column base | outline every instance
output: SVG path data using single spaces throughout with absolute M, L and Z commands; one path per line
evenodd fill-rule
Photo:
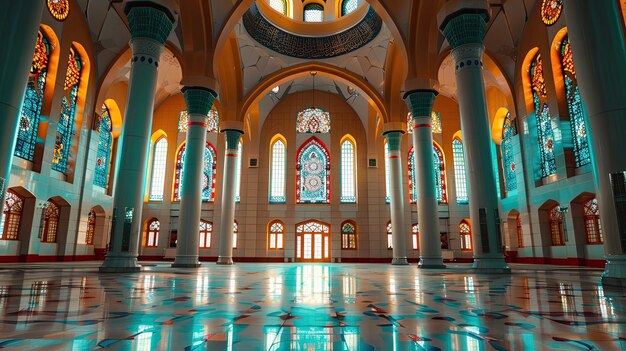
M 408 261 L 406 257 L 402 258 L 393 258 L 391 264 L 394 265 L 409 265 Z
M 511 269 L 507 264 L 502 256 L 500 257 L 490 257 L 474 258 L 474 262 L 472 268 L 476 273 L 493 274 L 511 274 Z
M 427 269 L 445 269 L 446 267 L 443 262 L 443 260 L 441 257 L 437 258 L 428 258 L 420 257 L 420 260 L 418 264 L 418 268 Z
M 607 286 L 622 287 L 626 287 L 626 256 L 605 256 L 606 262 L 604 271 L 602 275 L 602 284 Z
M 194 255 L 187 256 L 183 255 L 178 255 L 175 257 L 175 261 L 171 266 L 171 267 L 176 268 L 197 268 L 201 266 L 200 262 L 198 260 L 198 256 Z
M 233 265 L 234 263 L 232 257 L 225 257 L 219 256 L 217 261 L 216 264 L 221 265 Z
M 102 265 L 99 269 L 99 272 L 104 273 L 131 273 L 140 272 L 141 266 L 137 262 L 137 257 L 129 255 L 112 254 L 108 254 L 105 259 Z

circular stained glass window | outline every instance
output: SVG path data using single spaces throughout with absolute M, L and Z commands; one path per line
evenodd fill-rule
M 59 21 L 64 21 L 68 17 L 69 13 L 69 0 L 47 0 L 47 6 L 52 16 Z
M 542 20 L 547 26 L 554 24 L 559 18 L 562 12 L 563 6 L 563 0 L 543 0 L 541 10 L 541 14 Z

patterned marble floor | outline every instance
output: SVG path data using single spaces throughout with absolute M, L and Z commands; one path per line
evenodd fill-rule
M 379 264 L 239 264 L 229 267 L 206 264 L 198 270 L 173 269 L 164 264 L 151 265 L 138 274 L 97 274 L 98 263 L 7 265 L 0 266 L 0 347 L 9 350 L 291 350 L 485 350 L 626 350 L 625 291 L 608 291 L 598 284 L 600 271 L 561 267 L 513 266 L 514 272 L 511 276 L 470 274 L 469 266 L 457 265 L 445 272 L 423 272 L 412 266 L 401 267 Z

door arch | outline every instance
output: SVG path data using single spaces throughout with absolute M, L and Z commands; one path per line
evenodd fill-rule
M 296 262 L 331 262 L 330 249 L 330 227 L 328 224 L 315 220 L 311 220 L 296 224 Z

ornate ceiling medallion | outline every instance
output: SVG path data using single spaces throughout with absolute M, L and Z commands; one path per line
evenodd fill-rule
M 47 6 L 49 11 L 54 18 L 59 21 L 64 21 L 68 17 L 70 8 L 69 0 L 47 0 Z
M 545 24 L 549 26 L 555 23 L 559 18 L 562 12 L 563 8 L 563 0 L 543 0 L 541 10 L 541 14 L 542 20 Z

